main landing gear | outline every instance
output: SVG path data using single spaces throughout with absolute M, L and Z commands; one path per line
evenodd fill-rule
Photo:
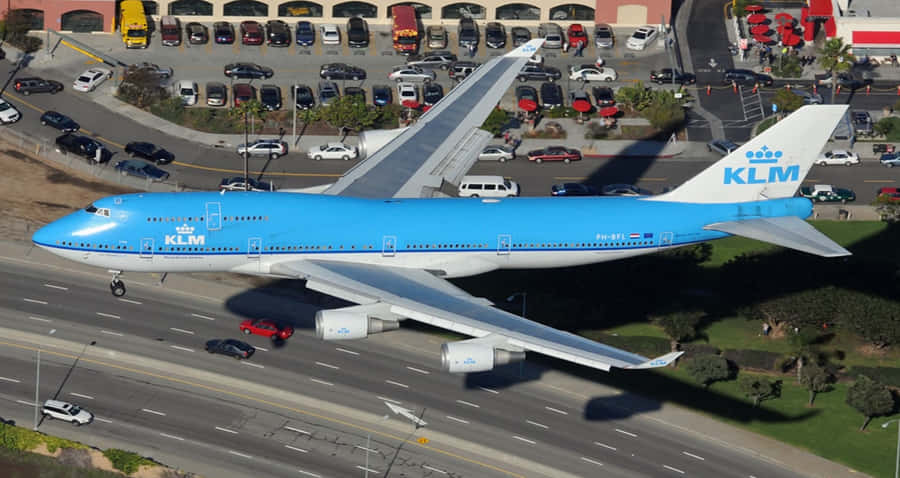
M 123 281 L 118 278 L 122 271 L 110 271 L 114 274 L 110 283 L 110 289 L 112 294 L 116 297 L 120 297 L 124 296 L 126 292 L 126 288 Z

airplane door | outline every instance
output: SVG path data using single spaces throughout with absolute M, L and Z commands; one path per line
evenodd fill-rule
M 259 259 L 261 248 L 261 238 L 255 237 L 248 239 L 247 257 L 251 259 Z
M 395 256 L 396 252 L 396 236 L 383 236 L 383 244 L 382 257 L 391 257 Z
M 152 258 L 153 254 L 154 244 L 154 238 L 141 238 L 141 244 L 139 253 L 139 257 L 144 258 Z
M 497 255 L 509 255 L 511 250 L 511 235 L 507 234 L 499 234 L 498 237 Z
M 673 232 L 664 232 L 660 234 L 660 238 L 659 242 L 658 247 L 667 247 L 672 246 L 673 242 Z
M 212 202 L 210 203 L 206 203 L 206 226 L 209 231 L 217 230 L 221 229 L 221 210 L 220 203 L 216 202 Z

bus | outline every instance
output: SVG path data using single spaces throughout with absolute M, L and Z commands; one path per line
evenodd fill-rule
M 140 0 L 123 0 L 120 5 L 120 29 L 126 48 L 147 48 L 149 44 L 148 38 L 149 34 L 149 30 L 143 5 Z
M 408 55 L 416 52 L 418 48 L 419 32 L 414 6 L 404 5 L 394 5 L 391 9 L 393 20 L 392 32 L 394 49 L 399 53 Z

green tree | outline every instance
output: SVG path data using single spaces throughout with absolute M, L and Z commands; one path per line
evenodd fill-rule
M 243 102 L 229 110 L 228 113 L 231 118 L 235 120 L 240 120 L 245 126 L 250 119 L 261 120 L 266 116 L 266 109 L 258 99 L 252 99 Z
M 745 8 L 747 6 L 754 3 L 757 0 L 733 0 L 732 15 L 739 18 L 740 18 L 748 14 Z
M 623 86 L 616 92 L 615 97 L 616 101 L 632 111 L 641 111 L 651 104 L 654 98 L 651 90 L 645 87 L 642 81 L 638 81 L 634 86 Z
M 704 315 L 704 311 L 694 310 L 686 310 L 672 313 L 652 319 L 655 324 L 661 327 L 670 340 L 671 350 L 676 352 L 679 348 L 681 343 L 694 338 L 697 334 L 697 327 L 701 319 Z
M 894 409 L 894 399 L 889 389 L 884 385 L 874 381 L 864 375 L 860 375 L 856 382 L 848 389 L 846 403 L 848 404 L 864 415 L 865 419 L 859 431 L 863 431 L 873 417 L 889 414 Z
M 794 111 L 802 107 L 804 103 L 802 97 L 785 88 L 778 89 L 771 102 L 777 106 L 779 112 L 789 112 Z
M 854 55 L 850 53 L 851 45 L 844 44 L 842 37 L 835 37 L 827 40 L 822 47 L 818 49 L 818 61 L 820 65 L 831 74 L 831 103 L 834 104 L 836 95 L 837 77 L 839 73 L 849 71 L 852 67 L 855 61 Z
M 854 301 L 843 304 L 838 313 L 841 323 L 853 329 L 866 340 L 877 348 L 882 349 L 890 345 L 900 342 L 900 304 L 893 300 L 865 294 L 858 294 Z
M 496 137 L 499 135 L 503 128 L 509 121 L 509 112 L 498 107 L 493 109 L 480 128 L 491 133 Z
M 662 131 L 669 131 L 674 129 L 679 125 L 683 123 L 685 119 L 685 114 L 683 105 L 683 100 L 675 98 L 674 92 L 666 90 L 660 91 L 652 91 L 650 95 L 650 103 L 645 106 L 641 111 L 641 115 L 647 119 L 652 126 Z
M 835 377 L 825 368 L 814 362 L 810 362 L 807 366 L 803 368 L 799 378 L 801 383 L 809 392 L 809 399 L 808 406 L 813 406 L 815 398 L 818 393 L 830 391 Z
M 29 11 L 22 9 L 13 9 L 8 12 L 4 24 L 3 37 L 4 41 L 8 42 L 13 46 L 27 53 L 32 53 L 37 51 L 41 48 L 43 41 L 37 37 L 27 36 L 32 26 L 33 14 Z
M 816 355 L 816 344 L 819 339 L 819 335 L 816 330 L 810 327 L 802 327 L 789 333 L 788 340 L 796 366 L 797 372 L 797 380 L 802 382 L 802 375 L 804 366 Z
M 758 376 L 747 375 L 741 377 L 738 384 L 741 391 L 749 398 L 753 399 L 754 403 L 754 407 L 758 407 L 761 402 L 768 399 L 772 399 L 780 397 L 781 393 L 781 381 L 772 381 L 766 378 Z
M 159 76 L 153 73 L 148 69 L 130 68 L 126 70 L 122 83 L 119 85 L 117 94 L 123 100 L 140 108 L 145 108 L 152 104 L 157 103 L 170 97 L 168 90 L 161 86 L 161 80 Z
M 706 388 L 713 382 L 728 379 L 731 375 L 731 371 L 725 358 L 717 355 L 712 355 L 706 354 L 704 355 L 699 355 L 687 361 L 685 367 L 688 374 Z
M 328 106 L 322 109 L 322 119 L 335 128 L 342 130 L 360 131 L 373 125 L 379 118 L 379 111 L 374 108 L 367 105 L 362 97 L 357 95 L 345 95 L 335 100 Z

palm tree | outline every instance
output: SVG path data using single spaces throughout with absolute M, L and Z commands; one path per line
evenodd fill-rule
M 244 179 L 245 189 L 249 191 L 250 187 L 248 178 L 249 174 L 248 148 L 249 144 L 248 135 L 248 123 L 250 118 L 262 119 L 265 115 L 265 109 L 261 102 L 256 99 L 253 99 L 243 102 L 229 110 L 228 115 L 235 119 L 243 119 L 244 125 L 244 152 L 243 156 L 244 162 Z
M 851 45 L 846 45 L 841 37 L 836 37 L 828 39 L 822 47 L 818 49 L 818 61 L 820 65 L 831 74 L 831 103 L 834 104 L 837 90 L 837 77 L 839 73 L 849 71 L 852 67 L 855 61 L 853 54 L 849 52 Z

